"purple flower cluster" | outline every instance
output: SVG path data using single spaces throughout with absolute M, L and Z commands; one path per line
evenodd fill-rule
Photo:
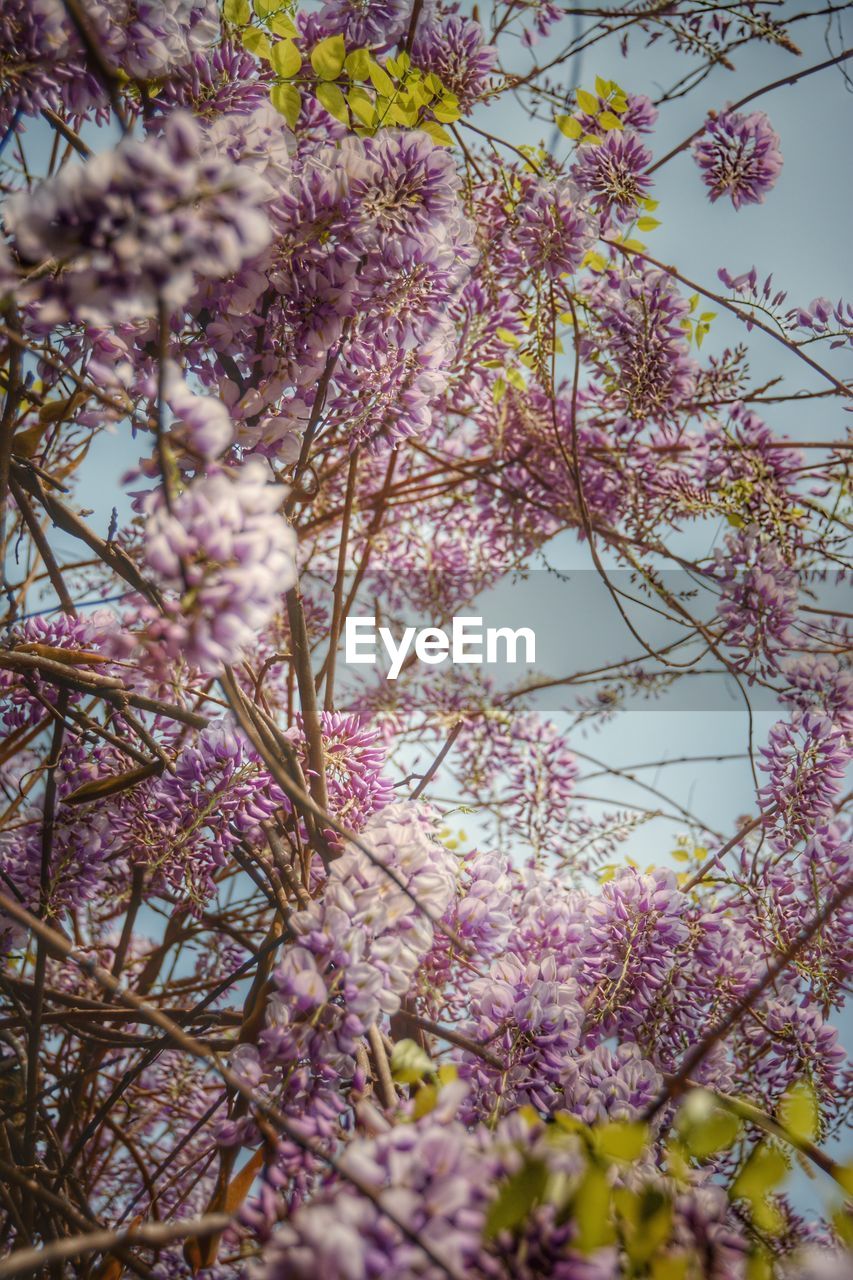
M 5 222 L 23 261 L 38 264 L 55 259 L 60 269 L 32 286 L 30 299 L 39 298 L 41 322 L 72 318 L 98 323 L 155 314 L 160 300 L 171 309 L 181 306 L 191 296 L 197 276 L 218 279 L 232 274 L 267 245 L 271 231 L 260 206 L 268 192 L 255 175 L 216 156 L 204 156 L 200 131 L 188 116 L 176 112 L 169 117 L 162 140 L 126 141 L 80 165 L 70 165 L 31 192 L 14 196 L 5 207 Z
M 455 95 L 463 112 L 468 110 L 487 93 L 497 62 L 497 49 L 485 42 L 485 36 L 480 23 L 457 14 L 451 14 L 440 21 L 421 21 L 418 25 L 412 47 L 412 57 L 416 66 L 424 71 L 438 76 L 444 88 Z
M 792 627 L 797 617 L 799 586 L 797 575 L 774 544 L 765 542 L 754 527 L 727 535 L 725 550 L 716 548 L 713 575 L 720 584 L 720 596 L 717 607 L 717 615 L 723 626 L 723 639 L 728 646 L 736 651 L 735 664 L 742 670 L 775 671 L 781 657 L 790 648 Z
M 606 221 L 624 221 L 636 216 L 639 202 L 648 196 L 651 181 L 646 172 L 651 162 L 651 154 L 631 131 L 612 130 L 606 133 L 601 143 L 584 145 L 580 149 L 571 170 L 572 177 L 582 191 L 588 195 L 592 204 Z
M 433 945 L 434 927 L 448 908 L 455 889 L 455 860 L 445 848 L 431 837 L 429 823 L 416 805 L 390 805 L 369 820 L 361 837 L 371 854 L 355 847 L 333 861 L 322 898 L 290 917 L 295 944 L 288 948 L 273 975 L 276 993 L 269 1008 L 267 1026 L 262 1035 L 262 1056 L 267 1063 L 292 1063 L 304 1057 L 321 1066 L 329 1056 L 354 1055 L 358 1041 L 382 1015 L 394 1014 L 414 981 L 421 961 Z
M 850 742 L 840 728 L 819 712 L 809 710 L 786 721 L 780 721 L 771 729 L 767 747 L 762 748 L 760 767 L 768 777 L 759 794 L 763 810 L 769 817 L 783 847 L 809 836 L 831 816 L 851 755 Z
M 518 274 L 544 274 L 550 281 L 575 272 L 581 265 L 584 255 L 594 242 L 594 224 L 577 187 L 565 178 L 555 182 L 539 181 L 525 196 L 519 207 L 517 225 L 511 230 L 506 251 L 506 264 Z
M 321 715 L 321 730 L 330 808 L 338 820 L 353 830 L 359 831 L 373 814 L 391 803 L 395 796 L 393 784 L 384 771 L 387 757 L 379 729 L 368 725 L 365 718 L 357 715 L 323 711 Z M 299 715 L 296 727 L 287 733 L 304 748 L 305 742 L 302 719 Z M 306 753 L 302 764 L 307 777 L 311 773 Z M 329 832 L 330 837 L 335 840 L 334 832 Z
M 764 112 L 756 112 L 746 115 L 729 110 L 718 113 L 710 113 L 703 134 L 693 143 L 692 151 L 712 202 L 727 194 L 736 210 L 745 204 L 762 203 L 766 195 L 775 185 L 782 168 L 780 141 Z
M 341 0 L 327 0 L 318 14 L 312 17 L 312 25 L 315 38 L 333 34 L 342 34 L 347 47 L 359 48 L 369 46 L 385 49 L 391 46 L 407 32 L 412 7 L 409 0 Z
M 689 304 L 676 290 L 671 279 L 664 273 L 648 268 L 631 276 L 609 273 L 592 284 L 589 291 L 591 311 L 595 322 L 590 337 L 584 339 L 584 346 L 591 354 L 598 348 L 607 354 L 606 385 L 613 406 L 634 419 L 664 419 L 692 394 L 695 378 L 695 362 L 691 359 L 682 321 L 688 316 Z
M 145 531 L 145 559 L 164 586 L 181 594 L 165 617 L 152 620 L 149 633 L 175 658 L 181 657 L 203 669 L 212 670 L 237 659 L 279 609 L 284 593 L 296 582 L 295 534 L 279 511 L 283 497 L 282 489 L 269 483 L 268 467 L 259 459 L 251 459 L 238 469 L 213 469 L 191 481 L 169 506 L 161 489 L 154 491 L 143 501 L 148 520 Z

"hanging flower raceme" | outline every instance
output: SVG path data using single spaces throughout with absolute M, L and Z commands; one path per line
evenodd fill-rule
M 623 221 L 635 217 L 640 201 L 648 197 L 651 181 L 646 171 L 651 163 L 651 153 L 631 131 L 613 130 L 606 133 L 601 142 L 582 146 L 571 170 L 572 177 L 582 191 L 588 195 L 592 204 L 605 219 Z
M 486 43 L 484 32 L 479 23 L 457 14 L 452 14 L 439 21 L 420 21 L 412 46 L 412 58 L 417 67 L 438 76 L 445 90 L 455 94 L 461 109 L 465 111 L 486 94 L 497 63 L 497 49 Z
M 282 605 L 283 594 L 296 582 L 295 533 L 280 512 L 284 491 L 269 481 L 268 467 L 259 459 L 251 459 L 238 469 L 213 469 L 191 481 L 168 505 L 162 490 L 156 490 L 143 501 L 148 518 L 145 533 L 145 559 L 163 586 L 180 595 L 167 603 L 166 617 L 152 619 L 148 632 L 174 657 L 181 657 L 207 671 L 237 660 Z
M 773 671 L 792 641 L 791 629 L 796 619 L 799 589 L 797 574 L 785 560 L 777 547 L 762 540 L 757 530 L 753 528 L 726 536 L 726 551 L 718 548 L 715 553 L 714 577 L 721 583 L 721 593 L 716 612 L 723 625 L 723 637 L 727 645 L 736 651 L 736 665 L 743 670 Z
M 692 151 L 712 202 L 727 194 L 736 210 L 745 204 L 760 203 L 775 185 L 782 168 L 780 141 L 767 116 L 760 111 L 745 115 L 727 109 L 718 114 L 710 113 L 703 134 L 693 142 Z
M 160 301 L 171 310 L 187 302 L 199 277 L 218 279 L 231 275 L 266 246 L 271 236 L 268 221 L 260 207 L 269 191 L 249 168 L 239 168 L 218 156 L 203 155 L 201 132 L 189 116 L 176 112 L 169 117 L 162 139 L 128 140 L 80 165 L 70 165 L 29 193 L 16 194 L 4 208 L 4 220 L 20 258 L 32 265 L 55 261 L 59 269 L 31 286 L 26 296 L 38 302 L 41 321 L 71 319 L 100 323 L 156 314 Z
M 583 201 L 581 191 L 568 179 L 560 179 L 555 182 L 540 180 L 524 197 L 518 210 L 518 224 L 509 230 L 505 257 L 507 265 L 518 275 L 543 273 L 549 280 L 556 280 L 577 270 L 594 241 L 593 219 Z

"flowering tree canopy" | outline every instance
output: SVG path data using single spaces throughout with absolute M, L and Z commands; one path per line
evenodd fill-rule
M 839 1021 L 850 977 L 853 876 L 845 784 L 853 728 L 847 618 L 834 596 L 846 579 L 850 442 L 841 440 L 853 306 L 822 296 L 792 300 L 716 231 L 723 217 L 772 221 L 787 143 L 772 108 L 794 83 L 835 84 L 853 51 L 835 46 L 843 3 L 801 12 L 776 0 L 565 5 L 519 0 L 470 7 L 436 0 L 224 0 L 1 0 L 0 5 L 0 502 L 5 553 L 0 778 L 0 1280 L 29 1276 L 386 1280 L 814 1280 L 853 1277 L 852 1169 L 838 1149 L 853 1097 Z M 728 829 L 701 819 L 664 780 L 588 755 L 584 736 L 703 678 L 721 680 L 750 722 L 737 759 L 750 800 Z M 487 616 L 486 596 L 508 583 L 519 628 L 531 579 L 593 629 L 586 597 L 549 565 L 552 548 L 570 545 L 603 596 L 621 657 L 551 670 L 509 653 L 534 628 L 488 631 L 508 662 L 484 673 L 455 623 Z M 719 274 L 696 280 L 654 242 L 683 212 L 655 195 L 670 164 L 701 199 Z M 585 777 L 638 786 L 644 804 L 598 803 Z M 644 825 L 676 818 L 681 834 L 645 866 Z M 690 104 L 721 72 L 740 86 L 699 116 Z M 697 726 L 689 765 L 714 783 L 715 758 Z M 654 102 L 632 78 L 650 52 L 661 81 Z M 754 85 L 738 74 L 757 49 L 776 73 Z M 817 62 L 800 52 L 828 20 L 827 46 Z M 770 351 L 779 373 L 764 381 L 750 369 Z M 769 733 L 756 732 L 755 707 L 775 710 Z

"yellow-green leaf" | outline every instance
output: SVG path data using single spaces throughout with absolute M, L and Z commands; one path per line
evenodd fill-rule
M 437 1103 L 439 1094 L 436 1086 L 432 1084 L 424 1084 L 418 1090 L 415 1096 L 413 1110 L 413 1118 L 417 1120 L 433 1111 Z
M 622 121 L 611 111 L 607 110 L 602 112 L 598 118 L 598 124 L 605 130 L 620 130 L 624 128 Z
M 432 108 L 432 112 L 436 119 L 444 123 L 452 123 L 460 119 L 461 113 L 458 106 L 448 105 L 441 101 L 434 104 Z
M 334 35 L 326 38 L 318 43 L 312 51 L 310 57 L 311 64 L 318 77 L 324 81 L 331 81 L 336 79 L 343 68 L 346 55 L 345 43 L 342 35 Z
M 660 225 L 660 221 L 650 216 L 643 216 L 638 219 L 637 226 L 639 230 L 645 232 L 653 230 Z
M 247 50 L 256 56 L 265 60 L 271 60 L 271 44 L 268 36 L 257 28 L 249 27 L 242 32 L 242 43 Z
M 385 70 L 372 58 L 370 58 L 368 71 L 370 80 L 377 92 L 389 98 L 393 98 L 395 90 L 393 82 Z
M 596 76 L 595 81 L 595 89 L 600 98 L 605 99 L 608 97 L 613 87 L 611 82 L 603 79 L 602 77 Z
M 317 98 L 326 111 L 336 119 L 344 123 L 349 123 L 349 116 L 346 101 L 340 88 L 337 84 L 324 81 L 317 85 L 316 94 Z
M 599 101 L 596 96 L 579 88 L 576 92 L 576 99 L 581 110 L 587 114 L 595 115 L 599 109 Z
M 345 70 L 352 80 L 365 81 L 369 78 L 370 55 L 368 49 L 361 48 L 352 51 L 347 55 L 344 64 Z
M 424 1050 L 412 1039 L 403 1039 L 394 1044 L 391 1057 L 391 1069 L 394 1080 L 399 1083 L 408 1084 L 418 1083 L 426 1077 L 434 1075 L 433 1063 Z
M 686 1280 L 688 1272 L 688 1255 L 683 1253 L 675 1254 L 670 1253 L 659 1257 L 652 1261 L 650 1274 L 651 1280 Z
M 298 74 L 302 66 L 302 56 L 292 40 L 282 40 L 273 45 L 271 60 L 272 65 L 277 74 L 285 78 L 289 78 Z
M 782 1126 L 795 1138 L 806 1141 L 814 1141 L 819 1131 L 819 1112 L 814 1089 L 808 1081 L 802 1080 L 791 1085 L 781 1100 L 777 1113 Z
M 610 1219 L 610 1202 L 611 1190 L 604 1171 L 592 1164 L 586 1172 L 574 1198 L 573 1211 L 577 1230 L 576 1247 L 583 1253 L 589 1253 L 611 1242 L 615 1234 Z
M 453 139 L 441 125 L 434 121 L 426 121 L 421 124 L 421 129 L 429 135 L 433 140 L 441 145 L 449 146 L 453 146 Z
M 270 30 L 278 37 L 292 39 L 298 36 L 298 30 L 292 19 L 285 14 L 279 14 L 272 18 L 268 24 Z
M 486 1215 L 484 1234 L 487 1239 L 493 1239 L 500 1231 L 512 1229 L 524 1222 L 530 1212 L 543 1197 L 548 1179 L 547 1167 L 542 1160 L 528 1160 L 500 1188 Z
M 643 1151 L 648 1135 L 647 1127 L 641 1123 L 625 1121 L 607 1123 L 594 1130 L 596 1146 L 600 1154 L 608 1158 L 629 1161 L 636 1160 Z
M 376 114 L 373 98 L 365 89 L 356 86 L 351 89 L 347 96 L 347 101 L 354 116 L 363 124 L 369 128 L 375 124 Z
M 762 1141 L 755 1148 L 733 1182 L 730 1193 L 733 1198 L 744 1198 L 755 1204 L 761 1202 L 768 1192 L 778 1186 L 784 1179 L 788 1171 L 787 1161 L 779 1149 Z
M 573 116 L 567 115 L 558 115 L 556 118 L 556 123 L 561 132 L 567 137 L 573 140 L 579 139 L 583 132 L 581 124 Z
M 295 127 L 301 108 L 301 94 L 294 84 L 277 84 L 271 91 L 271 103 L 285 118 L 291 127 Z
M 223 16 L 225 20 L 239 26 L 246 25 L 250 20 L 251 16 L 251 12 L 248 0 L 224 0 L 223 9 Z

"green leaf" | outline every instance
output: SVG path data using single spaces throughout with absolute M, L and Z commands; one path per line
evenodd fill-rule
M 432 112 L 436 119 L 444 123 L 452 123 L 460 120 L 461 112 L 458 106 L 450 105 L 440 101 L 432 105 Z
M 441 145 L 449 146 L 453 146 L 453 139 L 441 125 L 434 121 L 426 121 L 421 124 L 421 129 L 425 132 L 436 142 Z
M 573 140 L 579 139 L 583 132 L 581 124 L 573 116 L 567 115 L 558 115 L 556 118 L 556 123 L 562 134 L 567 137 Z
M 597 146 L 601 145 L 602 141 L 601 137 L 595 134 L 586 133 L 580 139 L 580 145 L 593 145 Z
M 548 1179 L 548 1171 L 544 1162 L 538 1159 L 526 1161 L 500 1188 L 486 1215 L 484 1233 L 486 1239 L 492 1239 L 502 1230 L 511 1230 L 525 1221 L 532 1209 L 543 1197 Z
M 596 1146 L 599 1153 L 609 1159 L 616 1159 L 624 1161 L 634 1161 L 640 1156 L 646 1144 L 648 1136 L 647 1126 L 641 1123 L 624 1121 L 607 1123 L 594 1130 Z
M 653 1260 L 650 1273 L 651 1280 L 686 1280 L 688 1272 L 688 1255 L 682 1254 L 668 1254 Z
M 786 1177 L 788 1170 L 788 1164 L 780 1149 L 761 1141 L 755 1148 L 739 1172 L 730 1189 L 731 1198 L 743 1198 L 749 1200 L 754 1206 L 762 1201 L 766 1194 L 778 1186 Z
M 348 75 L 355 81 L 366 81 L 369 77 L 370 56 L 368 49 L 362 48 L 351 51 L 346 57 L 344 65 Z
M 804 1079 L 791 1085 L 780 1102 L 777 1114 L 782 1126 L 795 1138 L 810 1142 L 815 1140 L 819 1132 L 819 1111 L 815 1092 L 811 1084 Z
M 610 1219 L 610 1203 L 611 1191 L 605 1172 L 600 1168 L 593 1165 L 588 1168 L 573 1201 L 573 1212 L 577 1229 L 576 1247 L 583 1253 L 587 1254 L 611 1242 L 615 1235 Z
M 596 115 L 599 109 L 599 101 L 596 96 L 579 88 L 576 92 L 576 99 L 581 110 L 585 113 L 591 115 Z
M 297 27 L 290 17 L 285 14 L 279 14 L 272 18 L 268 24 L 270 30 L 278 37 L 290 39 L 296 38 L 299 34 Z
M 265 60 L 270 60 L 272 51 L 269 37 L 257 28 L 249 27 L 242 32 L 242 43 L 247 50 L 256 56 Z
M 292 84 L 277 84 L 271 91 L 271 103 L 284 117 L 289 125 L 294 129 L 300 113 L 302 100 L 299 90 Z
M 223 9 L 223 16 L 225 20 L 239 26 L 243 26 L 249 23 L 251 16 L 251 12 L 248 0 L 224 0 Z
M 377 92 L 388 98 L 392 98 L 395 92 L 394 83 L 384 69 L 372 58 L 369 59 L 369 77 L 373 85 Z
M 704 1160 L 718 1152 L 729 1148 L 737 1138 L 740 1128 L 739 1122 L 736 1116 L 721 1110 L 715 1110 L 706 1120 L 686 1126 L 682 1133 L 683 1140 L 691 1155 L 698 1160 Z
M 374 101 L 370 94 L 365 89 L 355 86 L 347 95 L 347 101 L 354 116 L 364 125 L 370 129 L 376 123 L 376 113 Z
M 498 376 L 495 380 L 492 390 L 492 397 L 495 404 L 499 404 L 506 394 L 507 388 L 507 384 L 505 380 L 502 376 Z
M 507 344 L 513 347 L 517 347 L 520 343 L 520 339 L 515 333 L 503 327 L 498 327 L 495 332 L 497 337 Z
M 388 58 L 386 64 L 389 71 L 392 75 L 398 79 L 404 77 L 411 65 L 411 60 L 408 54 L 404 52 L 395 58 Z
M 611 81 L 605 81 L 602 77 L 596 76 L 595 81 L 595 86 L 596 92 L 600 98 L 607 99 L 613 88 Z
M 439 1092 L 436 1086 L 432 1084 L 424 1084 L 418 1090 L 415 1096 L 413 1110 L 413 1118 L 417 1120 L 433 1111 L 438 1101 Z
M 601 113 L 598 118 L 598 123 L 603 129 L 607 131 L 616 129 L 621 131 L 624 127 L 623 124 L 616 114 L 609 110 Z
M 316 92 L 317 99 L 328 113 L 336 119 L 345 124 L 349 124 L 349 115 L 345 98 L 339 86 L 330 82 L 322 82 L 317 85 Z
M 272 65 L 277 74 L 285 78 L 289 78 L 298 74 L 302 66 L 302 56 L 294 43 L 290 40 L 281 40 L 273 46 L 271 58 Z
M 653 230 L 660 225 L 660 221 L 650 216 L 641 216 L 637 222 L 637 228 L 641 231 L 645 232 Z
M 408 1084 L 418 1083 L 426 1077 L 434 1075 L 434 1067 L 430 1058 L 416 1042 L 410 1039 L 403 1039 L 394 1044 L 391 1057 L 391 1069 L 393 1078 L 397 1083 Z
M 342 70 L 346 55 L 345 43 L 342 36 L 337 35 L 326 38 L 318 43 L 310 54 L 311 65 L 320 80 L 331 81 L 336 79 Z

